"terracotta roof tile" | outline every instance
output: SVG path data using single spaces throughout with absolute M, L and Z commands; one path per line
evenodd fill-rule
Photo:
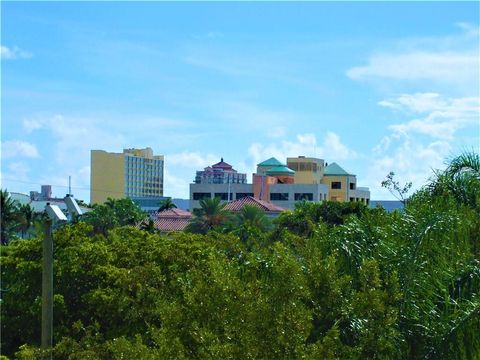
M 261 209 L 266 212 L 282 212 L 286 210 L 286 209 L 268 202 L 254 198 L 250 196 L 248 196 L 240 199 L 229 202 L 225 207 L 226 210 L 233 211 L 239 211 L 246 205 L 250 205 L 255 206 Z
M 153 217 L 160 218 L 171 218 L 184 217 L 189 218 L 193 215 L 189 212 L 181 209 L 175 208 L 171 208 L 173 209 L 170 209 L 159 212 L 154 213 Z
M 158 230 L 163 232 L 176 231 L 183 231 L 186 227 L 188 224 L 190 220 L 190 218 L 169 218 L 171 219 L 165 218 L 158 218 L 154 220 L 154 227 Z

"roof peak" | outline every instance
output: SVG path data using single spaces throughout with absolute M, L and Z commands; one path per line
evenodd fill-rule
M 280 162 L 279 160 L 274 157 L 272 157 L 256 165 L 259 166 L 285 166 L 285 164 Z
M 345 170 L 335 162 L 333 162 L 326 166 L 324 170 L 324 175 L 329 176 L 344 176 L 348 175 L 355 176 L 355 175 L 350 173 Z

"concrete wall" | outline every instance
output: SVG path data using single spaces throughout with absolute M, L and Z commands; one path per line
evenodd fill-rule
M 115 199 L 124 198 L 125 179 L 124 168 L 124 154 L 111 153 L 101 150 L 91 150 L 91 193 L 90 200 L 91 204 L 104 203 L 108 197 Z
M 332 176 L 323 176 L 322 183 L 326 185 L 328 189 L 328 200 L 332 201 L 336 201 L 343 202 L 347 201 L 347 176 Z M 332 182 L 341 182 L 341 189 L 332 189 Z
M 252 184 L 190 184 L 190 210 L 193 210 L 195 208 L 200 208 L 200 200 L 194 200 L 193 193 L 209 193 L 211 198 L 215 198 L 215 193 L 228 193 L 230 188 L 231 199 L 236 201 L 237 197 L 237 193 L 248 193 L 253 194 L 253 188 Z M 226 202 L 225 200 L 221 202 Z
M 295 193 L 301 194 L 302 193 L 309 193 L 313 194 L 313 200 L 311 201 L 317 202 L 322 201 L 327 199 L 328 195 L 328 189 L 326 185 L 322 184 L 275 184 L 270 186 L 270 194 L 277 193 L 288 193 L 288 200 L 274 200 L 266 199 L 274 204 L 287 209 L 293 209 L 296 202 L 301 200 L 295 200 Z
M 289 157 L 287 160 L 287 166 L 295 171 L 295 176 L 294 176 L 296 184 L 320 184 L 322 178 L 324 174 L 324 160 L 316 158 L 299 157 L 293 158 Z M 313 164 L 316 164 L 316 171 L 313 171 Z

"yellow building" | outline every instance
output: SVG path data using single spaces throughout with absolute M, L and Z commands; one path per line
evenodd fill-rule
M 90 200 L 91 204 L 102 203 L 109 198 L 117 199 L 127 197 L 158 197 L 163 196 L 164 155 L 154 156 L 151 148 L 143 149 L 124 149 L 122 153 L 111 153 L 101 150 L 91 150 L 91 195 Z
M 362 187 L 357 188 L 357 184 L 356 175 L 351 174 L 346 171 L 337 164 L 333 163 L 325 167 L 324 171 L 324 175 L 322 179 L 322 183 L 328 186 L 328 193 L 329 191 L 328 199 L 331 201 L 337 201 L 344 202 L 348 201 L 353 202 L 357 201 L 365 204 L 369 204 L 370 198 L 370 192 L 368 188 Z
M 294 180 L 295 184 L 320 184 L 323 177 L 324 171 L 324 159 L 313 158 L 302 156 L 292 158 L 291 157 L 287 158 L 287 167 L 295 171 Z

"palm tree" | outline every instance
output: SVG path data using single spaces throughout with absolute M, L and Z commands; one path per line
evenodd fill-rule
M 20 206 L 18 214 L 19 215 L 20 229 L 22 238 L 24 238 L 26 233 L 28 232 L 37 218 L 33 208 L 29 204 L 25 204 Z
M 220 198 L 208 198 L 200 200 L 200 209 L 193 209 L 193 217 L 189 225 L 187 226 L 186 231 L 190 232 L 199 233 L 206 233 L 213 228 L 221 226 L 226 224 L 230 217 L 230 213 L 224 209 L 226 204 L 220 202 Z
M 436 179 L 430 186 L 431 192 L 436 195 L 441 195 L 445 193 L 450 193 L 455 199 L 459 203 L 480 211 L 480 154 L 473 152 L 466 152 L 452 159 L 448 164 L 447 168 L 442 172 L 436 174 Z
M 174 202 L 173 202 L 171 198 L 167 198 L 166 200 L 162 201 L 158 210 L 158 212 L 164 211 L 165 210 L 169 210 L 177 207 Z
M 18 203 L 11 198 L 7 190 L 0 190 L 0 202 L 1 224 L 1 244 L 8 244 L 11 238 L 16 231 L 19 225 L 18 220 Z
M 248 225 L 259 229 L 264 232 L 269 230 L 271 224 L 263 211 L 257 207 L 252 205 L 245 205 L 237 215 L 236 217 L 236 221 L 238 225 Z

